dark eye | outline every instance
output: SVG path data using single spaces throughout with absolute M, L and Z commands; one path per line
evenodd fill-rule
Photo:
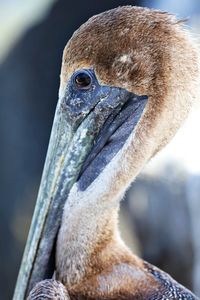
M 88 89 L 90 88 L 92 79 L 91 78 L 89 74 L 85 72 L 81 72 L 77 74 L 76 73 L 74 80 L 77 88 L 80 89 Z

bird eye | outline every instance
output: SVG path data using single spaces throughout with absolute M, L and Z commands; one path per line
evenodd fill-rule
M 89 74 L 85 72 L 81 71 L 83 72 L 81 72 L 77 74 L 76 74 L 74 79 L 76 87 L 79 89 L 88 89 L 90 88 L 92 79 L 91 78 Z

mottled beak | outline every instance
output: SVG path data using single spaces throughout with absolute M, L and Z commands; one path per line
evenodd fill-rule
M 13 299 L 18 300 L 25 299 L 27 295 L 35 284 L 40 281 L 52 277 L 54 270 L 54 248 L 58 231 L 61 224 L 62 212 L 70 190 L 74 183 L 84 178 L 83 182 L 81 183 L 84 187 L 89 185 L 94 178 L 86 173 L 88 167 L 103 147 L 110 136 L 120 128 L 122 124 L 126 122 L 127 118 L 131 116 L 131 107 L 141 107 L 141 114 L 144 108 L 144 99 L 139 102 L 137 97 L 124 89 L 102 85 L 99 84 L 94 72 L 95 71 L 91 70 L 80 70 L 74 73 L 68 82 L 65 90 L 59 100 L 56 111 L 48 150 L 38 196 L 33 217 L 19 274 Z M 84 181 L 86 177 L 90 178 L 89 183 Z M 136 118 L 138 122 L 138 112 Z

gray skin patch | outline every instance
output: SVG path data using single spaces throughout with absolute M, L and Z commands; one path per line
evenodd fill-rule
M 75 72 L 69 81 L 66 87 L 62 108 L 66 113 L 66 120 L 72 127 L 75 132 L 85 118 L 94 111 L 96 111 L 96 117 L 102 124 L 100 131 L 95 140 L 94 144 L 83 165 L 77 181 L 79 189 L 83 191 L 92 183 L 122 147 L 131 133 L 134 129 L 140 118 L 147 102 L 148 98 L 147 96 L 138 96 L 126 90 L 121 88 L 103 85 L 100 85 L 96 77 L 94 70 L 90 69 L 82 69 Z M 85 76 L 90 78 L 90 84 L 85 88 L 78 88 L 76 82 L 77 76 Z M 109 112 L 105 118 L 105 109 Z
M 88 187 L 123 146 L 138 122 L 141 116 L 147 102 L 147 96 L 138 96 L 124 89 L 117 87 L 102 85 L 99 84 L 93 69 L 82 69 L 75 72 L 70 79 L 66 87 L 65 94 L 62 100 L 62 109 L 65 114 L 67 123 L 76 131 L 86 117 L 92 113 L 95 112 L 97 122 L 102 125 L 101 126 L 100 130 L 94 141 L 92 149 L 84 162 L 77 180 L 79 189 L 83 191 Z M 78 81 L 82 80 L 80 86 L 76 83 L 78 78 Z M 82 85 L 84 82 L 84 78 L 86 78 L 86 86 Z
M 144 96 L 137 96 L 131 93 L 127 102 L 126 102 L 118 113 L 113 119 L 111 118 L 106 121 L 99 134 L 92 149 L 85 162 L 80 173 L 78 183 L 79 188 L 82 192 L 87 188 L 102 171 L 123 146 L 131 133 L 132 133 L 140 118 L 147 102 L 148 97 Z

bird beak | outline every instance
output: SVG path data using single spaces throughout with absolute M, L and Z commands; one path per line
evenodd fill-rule
M 27 295 L 36 283 L 44 279 L 52 278 L 54 270 L 54 248 L 57 235 L 61 222 L 63 208 L 72 185 L 77 181 L 84 163 L 94 144 L 94 141 L 105 123 L 107 127 L 130 97 L 130 93 L 123 89 L 112 87 L 105 87 L 98 86 L 93 92 L 92 96 L 85 96 L 84 106 L 77 110 L 78 106 L 76 102 L 76 98 L 71 90 L 67 87 L 63 97 L 59 100 L 56 111 L 48 150 L 35 209 L 19 273 L 13 300 L 20 300 L 25 299 Z
M 61 221 L 63 207 L 68 195 L 70 189 L 77 178 L 84 160 L 92 145 L 95 136 L 98 131 L 98 123 L 95 114 L 91 114 L 77 127 L 75 123 L 70 125 L 67 121 L 66 113 L 62 108 L 62 103 L 58 103 L 53 126 L 48 150 L 35 209 L 25 249 L 13 299 L 25 299 L 27 294 L 37 282 L 45 278 L 51 278 L 54 271 L 48 268 L 51 264 L 51 256 L 56 237 Z

